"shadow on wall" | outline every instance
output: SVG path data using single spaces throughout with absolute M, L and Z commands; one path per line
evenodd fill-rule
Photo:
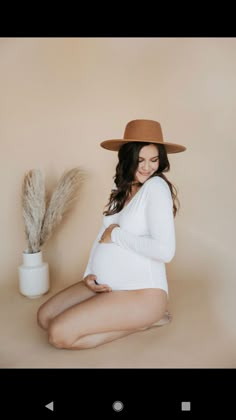
M 169 285 L 170 301 L 170 309 L 175 320 L 186 328 L 200 328 L 203 326 L 208 328 L 214 321 L 214 310 L 211 306 L 211 301 L 210 297 L 211 291 L 211 286 L 204 280 L 207 276 L 206 272 L 201 266 L 201 270 L 198 270 L 199 279 L 196 279 L 196 272 L 189 270 L 183 268 L 179 274 L 175 269 L 175 265 L 173 264 L 171 269 L 168 270 Z
M 234 298 L 234 281 L 233 277 L 234 263 L 227 251 L 222 249 L 219 244 L 210 240 L 203 240 L 207 236 L 193 235 L 193 232 L 185 232 L 182 229 L 181 236 L 181 241 L 175 259 L 170 265 L 167 265 L 167 273 L 169 286 L 170 302 L 170 309 L 173 315 L 173 319 L 177 319 L 177 323 L 182 325 L 187 328 L 197 331 L 201 331 L 203 335 L 208 334 L 220 333 L 226 336 L 236 337 L 236 322 Z M 184 260 L 186 244 L 189 250 L 192 249 L 192 259 Z

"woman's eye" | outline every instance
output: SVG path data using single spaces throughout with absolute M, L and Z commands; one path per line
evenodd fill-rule
M 156 163 L 157 162 L 159 158 L 156 159 L 151 161 L 152 163 Z M 138 160 L 138 163 L 142 163 L 143 161 L 142 160 Z

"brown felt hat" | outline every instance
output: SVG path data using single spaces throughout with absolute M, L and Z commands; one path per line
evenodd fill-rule
M 131 121 L 127 123 L 124 134 L 123 139 L 116 139 L 106 140 L 100 143 L 101 147 L 113 151 L 118 151 L 122 145 L 127 143 L 134 142 L 144 142 L 162 144 L 165 146 L 167 153 L 176 153 L 185 151 L 186 147 L 182 145 L 177 144 L 164 141 L 161 126 L 159 122 L 152 120 L 141 119 L 137 119 Z

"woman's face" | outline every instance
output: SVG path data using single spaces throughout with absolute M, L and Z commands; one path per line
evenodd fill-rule
M 143 184 L 158 168 L 159 164 L 159 153 L 158 149 L 155 145 L 151 144 L 146 146 L 145 146 L 140 150 L 139 155 L 138 165 L 137 169 L 135 173 L 134 180 L 139 182 Z

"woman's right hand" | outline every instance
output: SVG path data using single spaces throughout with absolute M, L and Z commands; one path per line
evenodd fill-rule
M 89 274 L 83 280 L 86 286 L 92 291 L 96 293 L 99 292 L 111 292 L 112 290 L 108 285 L 104 284 L 96 284 L 95 281 L 97 277 L 95 276 L 97 275 Z

